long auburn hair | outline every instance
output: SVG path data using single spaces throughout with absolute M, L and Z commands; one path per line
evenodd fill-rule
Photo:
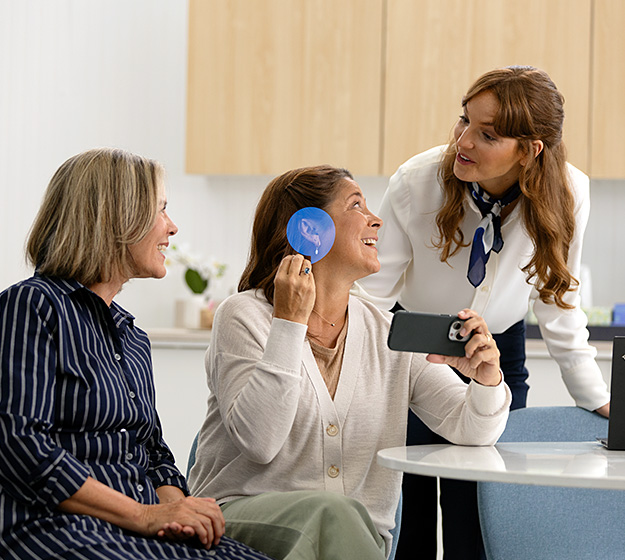
M 570 188 L 566 160 L 566 149 L 562 140 L 563 108 L 564 99 L 546 72 L 535 68 L 514 66 L 493 70 L 481 76 L 469 89 L 462 101 L 463 107 L 476 96 L 487 91 L 495 95 L 499 103 L 499 109 L 494 121 L 494 128 L 498 135 L 517 139 L 522 150 L 529 154 L 532 140 L 541 140 L 545 146 L 537 157 L 528 159 L 519 176 L 523 223 L 535 247 L 530 260 L 522 269 L 526 274 L 528 284 L 533 278 L 541 300 L 546 303 L 554 303 L 565 310 L 573 307 L 562 300 L 566 293 L 578 285 L 578 280 L 573 277 L 567 265 L 568 256 L 575 229 L 574 198 Z M 460 227 L 465 215 L 464 203 L 467 185 L 452 173 L 457 150 L 453 140 L 448 146 L 438 172 L 444 195 L 443 204 L 436 217 L 438 236 L 431 241 L 440 251 L 440 260 L 444 263 L 462 247 L 468 246 Z
M 273 305 L 274 281 L 280 263 L 285 256 L 296 252 L 289 245 L 286 233 L 288 221 L 294 213 L 303 208 L 312 207 L 326 209 L 336 196 L 338 186 L 345 179 L 354 179 L 348 170 L 327 165 L 321 165 L 291 170 L 273 179 L 268 185 L 263 193 L 257 206 L 253 226 L 250 253 L 246 267 L 240 279 L 238 287 L 239 292 L 251 289 L 262 290 L 268 302 Z

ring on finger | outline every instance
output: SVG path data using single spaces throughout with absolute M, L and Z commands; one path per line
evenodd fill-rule
M 487 342 L 490 342 L 491 338 L 492 338 L 490 333 L 486 333 L 486 338 Z
M 308 275 L 310 272 L 310 267 L 305 267 L 303 271 L 304 274 Z

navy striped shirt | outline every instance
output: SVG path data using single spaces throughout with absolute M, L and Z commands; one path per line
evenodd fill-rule
M 174 458 L 162 438 L 162 431 L 156 411 L 150 345 L 146 334 L 133 324 L 134 318 L 114 302 L 108 307 L 102 299 L 76 281 L 51 278 L 36 275 L 0 293 L 0 558 L 201 558 L 206 552 L 186 546 L 129 535 L 117 527 L 94 518 L 63 513 L 57 510 L 58 504 L 73 495 L 90 476 L 144 504 L 158 503 L 155 487 L 173 485 L 187 491 L 186 482 L 174 464 Z M 239 544 L 225 538 L 223 549 Z M 103 546 L 108 552 L 91 554 Z

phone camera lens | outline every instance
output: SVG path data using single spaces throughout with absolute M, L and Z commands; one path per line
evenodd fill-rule
M 456 339 L 458 340 L 462 340 L 463 338 L 463 337 L 460 333 L 456 333 Z
M 462 325 L 461 324 L 461 323 L 457 321 L 453 323 L 453 328 L 456 329 L 460 329 Z

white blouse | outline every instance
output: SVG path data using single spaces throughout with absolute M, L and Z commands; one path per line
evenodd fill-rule
M 379 233 L 378 247 L 381 271 L 358 282 L 354 289 L 355 293 L 370 300 L 382 309 L 390 309 L 396 301 L 408 310 L 425 312 L 454 314 L 466 307 L 472 308 L 484 317 L 492 332 L 501 333 L 523 318 L 532 307 L 551 356 L 558 362 L 566 387 L 577 405 L 593 411 L 610 401 L 610 395 L 595 359 L 596 349 L 588 344 L 587 319 L 580 307 L 579 288 L 572 290 L 563 298 L 574 309 L 564 310 L 553 304 L 545 304 L 538 298 L 538 292 L 522 270 L 532 256 L 534 246 L 523 225 L 520 204 L 516 206 L 502 224 L 503 248 L 499 254 L 491 252 L 483 283 L 475 289 L 466 278 L 470 247 L 463 247 L 445 263 L 439 261 L 439 253 L 432 243 L 438 233 L 434 220 L 443 200 L 443 193 L 437 177 L 438 167 L 446 147 L 439 146 L 413 157 L 403 164 L 391 178 L 379 212 L 384 224 Z M 579 280 L 583 237 L 590 208 L 588 176 L 568 163 L 575 204 L 576 229 L 569 251 L 568 265 L 573 276 Z M 469 243 L 482 215 L 467 191 L 465 202 L 466 217 L 460 227 Z

